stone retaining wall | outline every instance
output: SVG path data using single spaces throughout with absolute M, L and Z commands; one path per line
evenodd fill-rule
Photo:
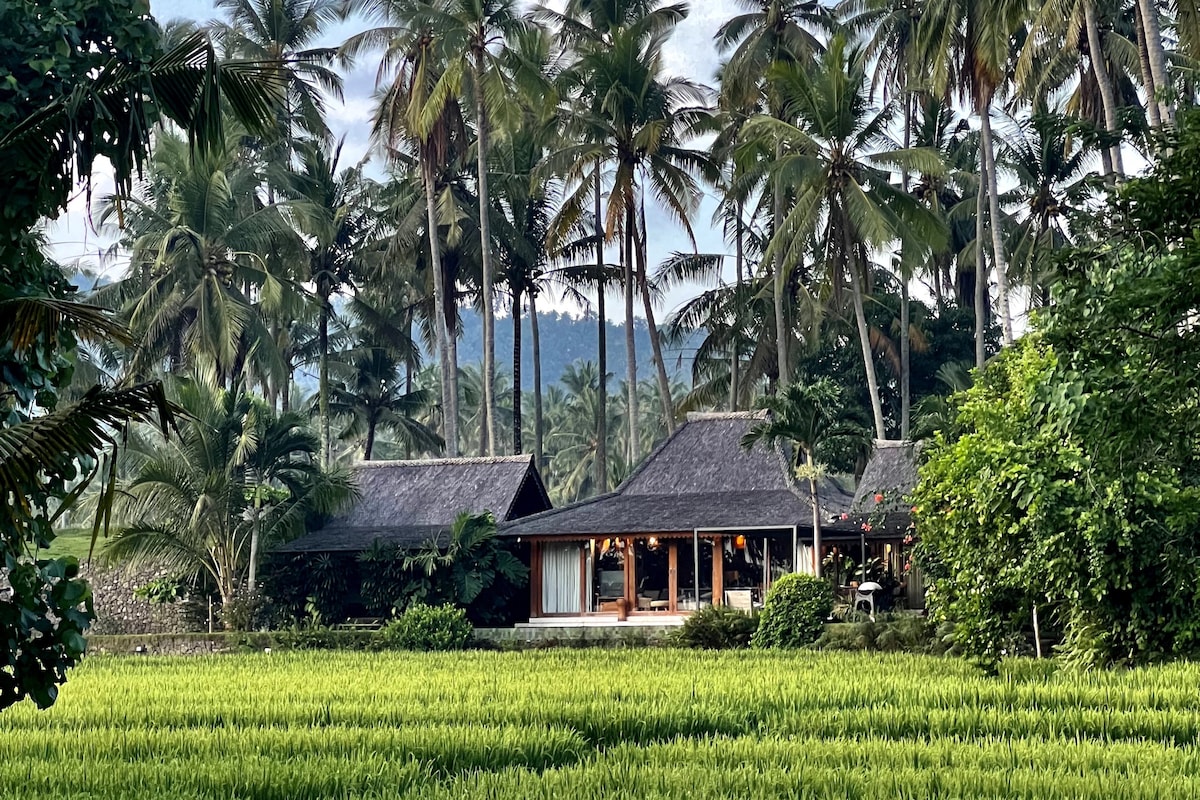
M 162 604 L 157 604 L 135 597 L 133 592 L 153 580 L 163 577 L 162 570 L 151 568 L 104 568 L 88 565 L 80 570 L 92 589 L 96 619 L 90 632 L 97 635 L 182 633 L 205 629 L 201 611 L 185 600 Z

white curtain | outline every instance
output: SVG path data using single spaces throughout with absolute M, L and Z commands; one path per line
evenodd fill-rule
M 813 547 L 800 543 L 798 546 L 798 551 L 797 572 L 809 575 L 814 575 L 815 573 L 813 562 Z
M 577 614 L 581 612 L 580 602 L 581 596 L 581 549 L 579 543 L 547 543 L 542 546 L 542 611 L 546 614 Z

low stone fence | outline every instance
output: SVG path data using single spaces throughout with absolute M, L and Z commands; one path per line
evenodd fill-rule
M 153 603 L 135 596 L 134 591 L 154 580 L 163 577 L 163 570 L 151 568 L 101 567 L 86 565 L 80 571 L 91 587 L 96 618 L 90 631 L 95 635 L 132 634 L 174 634 L 205 629 L 204 612 L 185 599 L 171 603 Z

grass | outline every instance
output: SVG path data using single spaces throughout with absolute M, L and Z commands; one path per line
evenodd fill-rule
M 46 713 L 25 704 L 0 714 L 0 797 L 7 798 L 416 798 L 620 798 L 767 797 L 848 798 L 942 797 L 1109 798 L 1186 797 L 1200 795 L 1200 665 L 1177 665 L 1126 672 L 1069 673 L 1031 662 L 1013 662 L 996 678 L 986 678 L 961 661 L 897 654 L 559 650 L 516 653 L 478 652 L 447 654 L 284 653 L 185 658 L 94 657 L 73 673 L 56 706 Z
M 91 550 L 92 526 L 73 528 L 64 528 L 57 531 L 54 540 L 50 543 L 49 554 L 55 557 L 67 555 L 75 556 L 81 564 L 87 562 Z M 97 541 L 94 555 L 98 555 L 106 541 L 102 534 Z

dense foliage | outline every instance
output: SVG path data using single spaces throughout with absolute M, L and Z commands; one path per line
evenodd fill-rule
M 1200 471 L 1200 425 L 1194 377 L 1200 358 L 1195 316 L 1199 307 L 1200 245 L 1179 211 L 1200 204 L 1200 185 L 1191 169 L 1200 145 L 1200 116 L 1190 111 L 1180 117 L 1178 131 L 1162 143 L 1162 157 L 1148 175 L 1121 188 L 1112 206 L 1112 226 L 1120 234 L 1107 243 L 1067 253 L 1051 307 L 1038 314 L 1036 329 L 982 372 L 958 404 L 955 435 L 941 436 L 930 450 L 916 497 L 923 561 L 934 584 L 931 602 L 939 616 L 959 622 L 959 642 L 968 651 L 994 657 L 1021 647 L 1034 609 L 1065 633 L 1064 654 L 1086 663 L 1139 662 L 1200 653 L 1200 621 L 1191 587 L 1200 561 Z
M 795 648 L 810 645 L 819 637 L 834 606 L 834 596 L 831 583 L 807 574 L 789 573 L 775 580 L 768 592 L 760 618 L 758 628 L 752 637 L 752 645 L 757 648 Z
M 672 645 L 687 648 L 716 650 L 748 647 L 759 624 L 759 616 L 724 606 L 709 606 L 690 614 L 679 628 L 671 633 L 669 640 Z
M 377 639 L 382 648 L 423 651 L 444 651 L 464 649 L 472 638 L 473 628 L 463 609 L 448 605 L 432 606 L 415 602 L 383 627 L 378 634 Z
M 1194 664 L 1124 671 L 1062 671 L 1025 661 L 1004 665 L 1000 679 L 988 679 L 962 661 L 883 653 L 856 654 L 764 651 L 709 653 L 675 650 L 556 650 L 524 653 L 256 653 L 209 658 L 124 657 L 91 660 L 73 674 L 62 701 L 48 714 L 17 707 L 0 718 L 0 794 L 34 800 L 80 795 L 104 799 L 150 795 L 194 799 L 247 795 L 274 800 L 327 797 L 518 798 L 738 797 L 887 798 L 899 796 L 1057 800 L 1187 797 L 1196 789 L 1196 753 L 1190 744 L 1200 732 L 1195 690 L 1200 674 Z

